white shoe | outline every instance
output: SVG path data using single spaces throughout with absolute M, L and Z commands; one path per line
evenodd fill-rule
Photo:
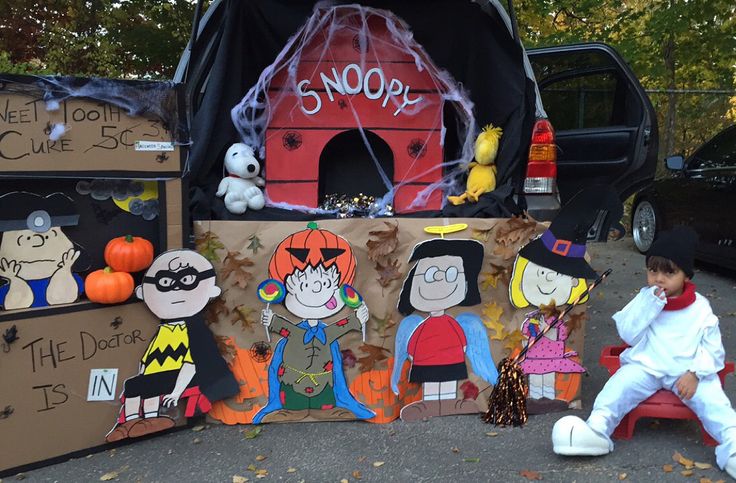
M 560 455 L 575 456 L 581 455 L 586 456 L 596 456 L 608 454 L 613 449 L 610 441 L 590 428 L 586 422 L 576 416 L 565 416 L 556 422 L 553 428 L 552 434 L 553 452 Z M 733 467 L 736 471 L 736 460 Z
M 732 455 L 729 459 L 724 468 L 724 469 L 732 478 L 736 479 L 736 455 Z

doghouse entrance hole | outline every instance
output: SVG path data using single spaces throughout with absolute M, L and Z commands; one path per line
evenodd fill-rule
M 388 190 L 369 151 L 359 130 L 344 131 L 332 138 L 326 145 L 321 153 L 319 165 L 319 199 L 321 203 L 327 195 L 337 194 L 342 195 L 355 196 L 361 193 L 378 197 L 385 195 Z M 364 130 L 365 136 L 380 166 L 389 182 L 393 182 L 394 172 L 394 163 L 392 150 L 382 138 L 370 131 Z

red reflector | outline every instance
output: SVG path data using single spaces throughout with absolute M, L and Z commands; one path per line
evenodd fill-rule
M 535 124 L 532 135 L 532 144 L 555 144 L 555 138 L 554 131 L 551 124 L 548 120 L 542 119 L 543 120 L 538 120 Z
M 552 162 L 530 162 L 527 166 L 527 172 L 526 174 L 527 178 L 556 178 L 557 174 L 557 167 L 556 163 Z

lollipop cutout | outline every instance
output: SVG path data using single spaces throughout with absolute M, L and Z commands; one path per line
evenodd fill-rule
M 266 303 L 265 311 L 268 311 L 271 303 L 280 303 L 285 299 L 286 291 L 284 284 L 278 280 L 274 279 L 267 279 L 260 283 L 257 289 L 257 295 L 260 301 Z M 270 344 L 270 335 L 269 328 L 265 327 L 268 341 Z
M 363 297 L 351 285 L 345 284 L 340 287 L 339 294 L 345 305 L 352 309 L 356 309 L 363 304 Z M 365 324 L 362 324 L 362 339 L 364 343 L 366 339 L 366 333 Z

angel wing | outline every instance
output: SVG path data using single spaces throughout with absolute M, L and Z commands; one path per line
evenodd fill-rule
M 411 336 L 418 326 L 424 319 L 418 315 L 414 314 L 406 317 L 400 322 L 395 339 L 394 364 L 391 377 L 391 388 L 395 395 L 399 395 L 398 383 L 401 376 L 403 366 L 408 357 L 408 343 Z
M 485 328 L 477 315 L 472 313 L 461 313 L 456 318 L 456 320 L 463 330 L 467 339 L 466 356 L 472 365 L 474 373 L 489 383 L 495 385 L 498 378 L 498 374 L 490 349 L 490 345 Z

